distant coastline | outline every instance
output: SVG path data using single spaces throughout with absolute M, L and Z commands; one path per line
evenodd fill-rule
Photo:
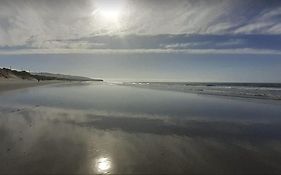
M 60 74 L 46 73 L 32 73 L 25 71 L 21 71 L 4 68 L 0 68 L 0 80 L 31 80 L 44 81 L 56 80 L 63 81 L 104 81 L 101 79 L 94 79 L 86 77 L 76 76 Z
M 21 71 L 4 68 L 0 68 L 0 92 L 30 87 L 39 86 L 56 83 L 73 82 L 81 82 L 90 81 L 101 82 L 104 80 L 100 79 L 93 79 L 86 77 L 75 76 L 59 74 L 45 73 L 30 73 L 26 71 Z

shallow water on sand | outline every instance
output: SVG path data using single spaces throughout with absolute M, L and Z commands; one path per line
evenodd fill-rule
M 199 174 L 226 173 L 230 174 L 245 173 L 281 173 L 281 105 L 267 100 L 246 100 L 212 96 L 146 89 L 102 83 L 78 83 L 74 84 L 61 84 L 30 88 L 7 92 L 0 94 L 0 167 L 1 173 L 38 173 L 71 174 L 140 173 L 182 173 Z

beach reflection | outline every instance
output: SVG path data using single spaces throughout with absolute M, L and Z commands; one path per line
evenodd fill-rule
M 237 173 L 242 171 L 246 173 L 277 173 L 281 171 L 279 164 L 281 160 L 280 123 L 228 123 L 213 123 L 209 121 L 185 121 L 185 124 L 167 119 L 151 120 L 151 125 L 148 121 L 150 117 L 127 120 L 127 117 L 113 116 L 102 116 L 82 111 L 75 111 L 42 107 L 30 108 L 26 107 L 18 111 L 12 108 L 2 110 L 0 121 L 0 134 L 1 140 L 0 151 L 1 173 L 19 173 L 33 174 L 45 172 L 57 174 L 109 174 L 132 173 L 167 173 L 171 174 L 178 173 L 204 174 L 209 173 Z M 120 123 L 110 122 L 110 118 L 114 121 L 115 117 L 126 124 L 120 125 Z M 128 130 L 124 125 L 136 127 Z
M 205 96 L 200 96 L 160 91 L 140 90 L 132 88 L 100 85 L 96 86 L 85 85 L 68 87 L 60 86 L 41 87 L 24 91 L 18 91 L 14 94 L 0 96 L 0 169 L 2 174 L 132 174 L 136 173 L 145 174 L 273 174 L 280 174 L 281 150 L 281 109 L 278 104 L 256 103 Z
M 95 172 L 99 173 L 100 174 L 106 174 L 110 173 L 111 168 L 112 164 L 111 160 L 109 158 L 105 157 L 101 157 L 101 158 L 96 159 L 95 166 Z

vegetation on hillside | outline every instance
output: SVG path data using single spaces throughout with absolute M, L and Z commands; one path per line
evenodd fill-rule
M 51 74 L 46 75 L 42 74 L 32 74 L 28 72 L 24 71 L 20 71 L 4 68 L 0 69 L 0 78 L 11 79 L 16 79 L 31 80 L 44 81 L 49 80 L 53 80 L 72 81 L 104 81 L 100 79 L 92 79 L 84 77 L 70 76 L 67 75 Z

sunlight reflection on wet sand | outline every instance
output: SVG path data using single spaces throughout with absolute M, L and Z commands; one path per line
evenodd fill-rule
M 271 125 L 257 125 L 270 128 L 263 130 L 265 137 L 258 137 L 260 127 L 257 127 L 247 124 L 248 132 L 253 134 L 243 136 L 243 124 L 236 124 L 232 127 L 221 125 L 216 125 L 207 122 L 203 125 L 193 122 L 188 126 L 187 135 L 177 134 L 174 124 L 169 128 L 156 128 L 150 133 L 144 129 L 159 125 L 153 121 L 149 127 L 149 122 L 141 123 L 138 118 L 137 121 L 143 130 L 127 130 L 121 125 L 106 125 L 101 129 L 96 128 L 93 121 L 103 121 L 99 117 L 93 120 L 94 114 L 89 117 L 82 119 L 71 112 L 64 110 L 52 112 L 50 108 L 46 109 L 42 108 L 30 109 L 26 108 L 21 111 L 3 113 L 1 116 L 0 134 L 2 139 L 0 146 L 1 150 L 1 161 L 6 163 L 0 165 L 2 172 L 17 173 L 33 173 L 48 172 L 51 168 L 54 173 L 95 173 L 99 174 L 116 173 L 131 173 L 135 172 L 146 173 L 176 173 L 239 172 L 238 168 L 243 169 L 243 172 L 280 172 L 280 168 L 278 163 L 281 159 L 280 128 L 281 124 Z M 117 117 L 129 126 L 134 124 L 134 120 L 124 120 L 124 118 Z M 220 134 L 210 134 L 210 132 L 216 132 L 210 126 L 213 125 L 220 131 Z M 89 125 L 80 124 L 81 120 Z
M 132 111 L 104 111 L 84 109 L 72 109 L 66 106 L 57 107 L 29 104 L 24 101 L 23 105 L 0 105 L 0 163 L 1 173 L 32 174 L 48 173 L 59 174 L 89 174 L 144 173 L 157 174 L 161 173 L 176 174 L 181 173 L 188 174 L 214 174 L 221 173 L 225 174 L 248 173 L 280 173 L 281 169 L 279 165 L 281 161 L 281 123 L 278 117 L 279 108 L 261 103 L 259 109 L 260 116 L 254 117 L 246 117 L 251 111 L 240 111 L 240 117 L 234 118 L 212 117 L 213 108 L 204 108 L 211 114 L 207 117 L 192 117 L 186 113 L 187 117 L 178 117 L 154 113 L 139 113 Z M 39 92 L 33 91 L 34 101 L 39 102 L 45 95 L 40 96 Z M 134 101 L 136 105 L 145 101 L 144 97 L 141 102 Z M 179 98 L 176 93 L 173 103 Z M 152 101 L 148 101 L 152 106 L 157 104 Z M 225 115 L 224 111 L 216 114 Z M 253 105 L 244 103 L 245 107 Z M 161 98 L 166 95 L 162 91 Z M 103 104 L 105 99 L 99 99 Z M 272 111 L 262 111 L 270 108 Z M 18 102 L 23 99 L 15 98 Z M 264 118 L 262 114 L 269 114 Z M 67 87 L 54 87 L 58 89 Z M 190 112 L 190 108 L 184 112 Z M 56 91 L 52 88 L 51 93 Z M 50 95 L 48 98 L 55 98 Z M 234 105 L 234 102 L 227 105 Z M 174 95 L 169 93 L 169 97 Z
M 96 159 L 95 168 L 94 168 L 97 173 L 106 174 L 110 173 L 111 167 L 111 163 L 112 163 L 110 159 L 106 157 L 103 157 Z

